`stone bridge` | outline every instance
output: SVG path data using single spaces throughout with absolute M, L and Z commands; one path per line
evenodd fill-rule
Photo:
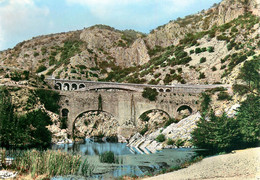
M 61 97 L 60 103 L 61 107 L 60 116 L 67 117 L 69 130 L 73 131 L 75 120 L 81 115 L 86 112 L 100 110 L 111 114 L 114 118 L 118 120 L 119 126 L 127 122 L 131 121 L 131 123 L 136 124 L 137 119 L 144 113 L 150 110 L 160 110 L 166 113 L 171 117 L 177 117 L 181 110 L 188 109 L 191 114 L 196 113 L 198 109 L 198 102 L 200 93 L 208 89 L 219 87 L 230 88 L 230 85 L 182 85 L 178 84 L 172 85 L 155 85 L 133 84 L 124 83 L 102 82 L 85 81 L 75 80 L 47 79 L 49 83 L 54 89 L 59 90 Z M 159 92 L 156 101 L 150 101 L 142 96 L 142 92 L 145 87 L 149 87 L 155 89 Z

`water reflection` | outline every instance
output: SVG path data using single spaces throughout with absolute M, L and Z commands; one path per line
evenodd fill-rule
M 68 152 L 79 153 L 83 155 L 87 156 L 88 162 L 95 166 L 94 175 L 91 177 L 94 179 L 113 179 L 120 176 L 129 175 L 141 176 L 161 169 L 179 165 L 188 160 L 196 153 L 191 149 L 165 149 L 161 151 L 154 154 L 143 154 L 139 153 L 137 149 L 127 147 L 126 144 L 120 143 L 99 143 L 86 139 L 86 142 L 82 144 L 75 144 L 53 145 L 52 149 L 60 149 Z M 119 159 L 119 164 L 110 164 L 100 163 L 98 155 L 107 151 L 112 151 Z M 66 180 L 72 178 L 59 177 L 61 178 L 55 178 L 55 180 Z
M 53 150 L 57 150 L 59 149 L 67 152 L 80 153 L 83 155 L 98 155 L 103 153 L 107 151 L 111 151 L 116 155 L 124 155 L 133 154 L 136 152 L 131 152 L 129 148 L 127 147 L 125 143 L 107 143 L 109 142 L 104 143 L 100 143 L 94 142 L 90 139 L 86 139 L 85 142 L 86 143 L 80 144 L 81 143 L 69 144 L 62 144 L 56 145 L 58 144 L 53 145 L 52 148 Z

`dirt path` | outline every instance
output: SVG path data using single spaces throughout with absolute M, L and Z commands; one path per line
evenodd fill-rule
M 174 172 L 161 175 L 149 178 L 145 178 L 144 180 L 197 180 L 201 179 L 206 180 L 248 180 L 260 180 L 260 146 L 259 148 L 255 148 L 243 150 L 239 150 L 232 153 L 223 155 L 215 156 L 203 159 L 202 161 L 192 165 L 187 168 L 179 170 Z

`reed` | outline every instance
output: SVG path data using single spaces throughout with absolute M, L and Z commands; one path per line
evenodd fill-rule
M 0 149 L 1 159 L 2 159 L 1 164 L 7 168 L 5 169 L 11 169 L 17 171 L 21 173 L 31 174 L 32 178 L 43 174 L 49 176 L 47 177 L 60 176 L 71 175 L 75 175 L 79 174 L 81 165 L 83 163 L 85 175 L 88 169 L 88 164 L 85 162 L 87 161 L 81 162 L 81 155 L 75 155 L 64 152 L 58 151 L 54 151 L 50 150 L 44 151 L 33 150 L 19 151 L 20 150 L 11 151 L 7 154 L 14 158 L 11 165 L 7 166 L 3 160 L 4 156 L 6 155 L 5 150 Z

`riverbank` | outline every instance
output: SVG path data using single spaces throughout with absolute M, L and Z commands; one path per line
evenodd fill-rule
M 157 179 L 164 180 L 194 180 L 202 179 L 211 180 L 238 180 L 251 179 L 253 180 L 260 179 L 260 147 L 254 148 L 242 150 L 238 150 L 228 154 L 215 156 L 206 158 L 199 162 L 188 167 L 189 168 L 182 169 L 177 171 L 148 178 L 144 178 L 144 180 L 159 180 Z

